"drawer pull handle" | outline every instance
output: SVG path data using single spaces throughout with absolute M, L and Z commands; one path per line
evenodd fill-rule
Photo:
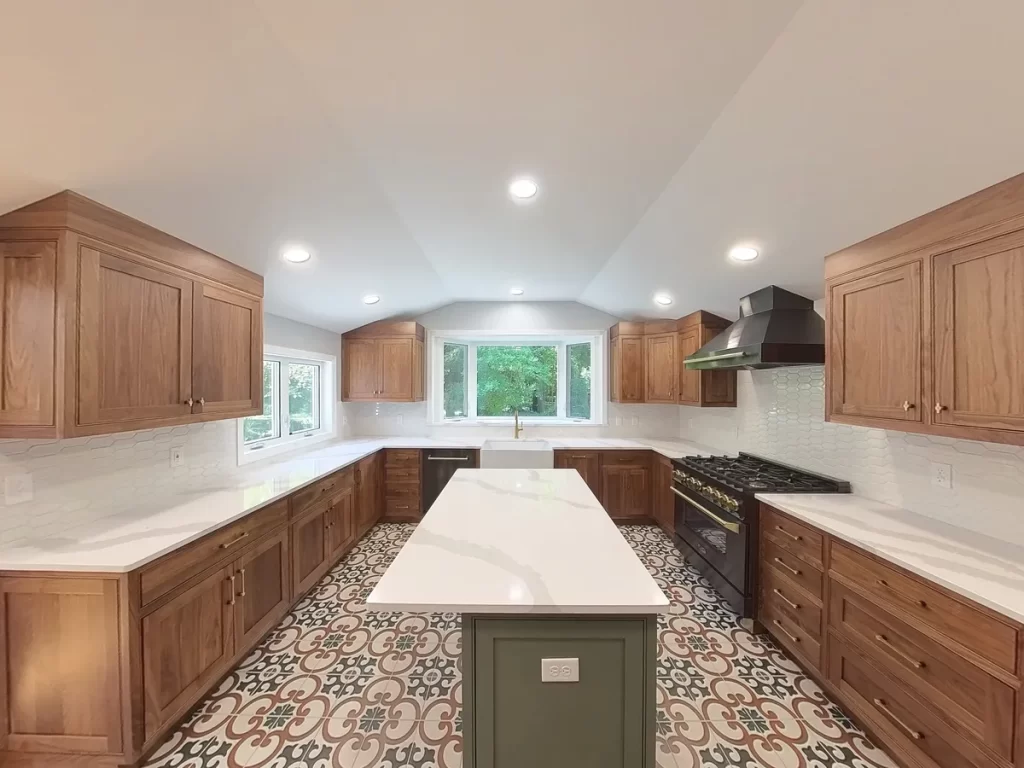
M 802 640 L 799 637 L 794 635 L 787 631 L 779 620 L 773 620 L 773 624 L 788 638 L 794 643 L 798 643 Z
M 773 592 L 788 605 L 795 610 L 800 610 L 800 605 L 794 602 L 789 599 L 778 589 L 774 587 Z
M 801 541 L 803 536 L 793 534 L 787 531 L 780 526 L 776 525 L 775 529 L 794 541 Z
M 234 606 L 236 603 L 236 592 L 235 588 L 236 574 L 232 573 L 230 577 L 230 592 L 231 596 L 228 605 Z
M 925 600 L 907 598 L 901 595 L 884 579 L 879 578 L 876 581 L 878 585 L 888 590 L 898 597 L 914 604 L 922 608 L 927 608 L 928 606 Z
M 921 669 L 925 666 L 924 663 L 914 659 L 910 656 L 901 651 L 892 644 L 884 634 L 875 634 L 875 640 L 888 648 L 898 656 L 917 669 Z
M 227 549 L 242 541 L 244 539 L 248 537 L 249 533 L 248 532 L 244 532 L 234 539 L 228 542 L 222 543 L 220 546 L 221 549 Z
M 240 569 L 241 589 L 238 596 L 241 597 L 246 597 L 245 574 L 245 569 L 244 567 Z
M 915 740 L 919 740 L 923 738 L 923 734 L 909 727 L 890 710 L 883 699 L 878 698 L 874 698 L 873 702 L 891 721 L 897 725 L 911 737 Z
M 774 557 L 774 562 L 781 566 L 792 574 L 795 575 L 800 575 L 801 571 L 788 565 L 784 561 L 777 557 Z

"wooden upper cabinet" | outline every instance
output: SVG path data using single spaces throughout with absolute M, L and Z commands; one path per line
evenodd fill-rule
M 830 353 L 828 357 L 832 413 L 898 421 L 920 421 L 923 413 L 921 382 L 921 262 L 916 261 L 832 286 L 830 298 Z
M 935 256 L 932 261 L 934 296 L 934 320 L 933 347 L 934 365 L 933 402 L 928 412 L 932 423 L 1024 433 L 1024 229 L 1004 236 Z
M 643 323 L 621 322 L 610 329 L 610 398 L 612 402 L 627 403 L 643 403 L 645 399 L 645 379 Z
M 63 192 L 0 217 L 0 438 L 37 437 L 57 438 L 99 434 L 243 416 L 261 412 L 262 308 L 263 278 L 135 220 L 71 192 Z
M 82 242 L 79 249 L 78 374 L 78 425 L 101 425 L 111 423 L 132 423 L 144 428 L 148 420 L 186 417 L 193 411 L 188 402 L 192 385 L 192 281 L 118 253 L 98 243 Z
M 677 355 L 679 368 L 678 383 L 678 400 L 680 404 L 693 405 L 700 405 L 701 383 L 701 371 L 686 368 L 684 362 L 686 357 L 695 353 L 701 346 L 699 329 L 696 325 L 678 333 L 677 338 Z
M 676 335 L 674 331 L 645 336 L 645 403 L 665 403 L 674 404 L 676 400 L 676 384 L 677 378 L 676 361 Z
M 826 260 L 827 335 L 826 420 L 954 437 L 1024 445 L 1024 173 L 983 190 L 829 256 Z
M 231 291 L 196 283 L 194 298 L 193 360 L 192 389 L 196 412 L 237 417 L 262 413 L 262 312 L 260 300 Z
M 422 401 L 424 397 L 424 328 L 413 322 L 380 321 L 352 331 L 343 335 L 342 372 L 342 399 L 346 401 L 404 402 Z
M 736 388 L 737 376 L 735 370 L 695 370 L 685 367 L 685 358 L 697 351 L 730 325 L 730 321 L 703 310 L 699 310 L 679 319 L 677 323 L 677 351 L 676 362 L 678 373 L 678 404 L 702 407 L 735 407 L 737 401 Z
M 0 389 L 0 435 L 14 436 L 17 432 L 8 433 L 3 427 L 21 428 L 21 436 L 48 436 L 48 430 L 55 429 L 56 363 L 55 357 L 57 240 L 0 241 Z M 43 428 L 34 434 L 31 428 Z

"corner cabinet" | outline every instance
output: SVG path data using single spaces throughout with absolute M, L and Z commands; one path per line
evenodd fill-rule
M 342 400 L 353 402 L 366 401 L 377 402 L 415 402 L 424 400 L 424 327 L 414 322 L 383 321 L 358 328 L 342 336 Z
M 675 404 L 677 398 L 676 333 L 674 320 L 666 323 L 649 323 L 645 325 L 644 349 L 645 371 L 645 402 L 650 403 Z
M 618 403 L 643 403 L 645 399 L 645 383 L 643 323 L 621 322 L 610 328 L 610 367 L 609 371 L 610 391 L 610 401 Z
M 0 314 L 3 318 L 0 437 L 68 437 L 108 433 L 252 415 L 262 412 L 262 278 L 73 193 L 65 192 L 0 217 Z
M 737 402 L 737 375 L 735 370 L 695 370 L 685 367 L 685 359 L 696 352 L 730 325 L 731 321 L 701 310 L 679 319 L 677 323 L 677 346 L 676 363 L 678 367 L 678 404 L 699 407 L 735 407 Z
M 1008 180 L 830 256 L 826 261 L 827 368 L 826 417 L 828 421 L 978 440 L 1024 445 L 1024 238 L 1024 175 Z

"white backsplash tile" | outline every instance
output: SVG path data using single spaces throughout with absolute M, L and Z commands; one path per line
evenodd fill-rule
M 849 480 L 855 493 L 1007 540 L 1024 543 L 1024 448 L 828 423 L 824 422 L 824 369 L 820 365 L 761 371 L 741 371 L 738 375 L 738 407 L 734 409 L 705 409 L 685 407 L 680 409 L 680 436 L 731 453 L 741 450 Z M 931 484 L 931 461 L 952 466 L 952 489 L 942 489 Z

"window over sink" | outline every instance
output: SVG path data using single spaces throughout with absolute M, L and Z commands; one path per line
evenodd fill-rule
M 336 358 L 317 353 L 268 346 L 264 348 L 263 367 L 263 414 L 238 419 L 238 462 L 242 464 L 295 449 L 335 436 L 334 416 L 335 370 Z
M 604 332 L 576 332 L 508 335 L 480 333 L 436 333 L 431 337 L 430 402 L 433 423 L 511 423 L 517 410 L 520 420 L 531 423 L 604 424 Z

